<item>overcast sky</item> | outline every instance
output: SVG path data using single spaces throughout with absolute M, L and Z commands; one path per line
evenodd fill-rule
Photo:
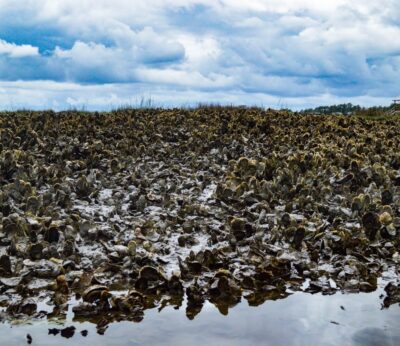
M 400 96 L 400 8 L 398 0 L 246 0 L 68 0 L 0 0 L 0 109 L 35 108 L 52 108 L 57 110 L 70 108 L 107 109 L 125 105 L 138 105 L 141 99 L 152 99 L 155 104 L 161 106 L 191 105 L 201 102 L 244 104 L 278 108 L 289 107 L 296 109 L 312 106 L 349 102 L 365 105 L 388 105 L 393 98 Z

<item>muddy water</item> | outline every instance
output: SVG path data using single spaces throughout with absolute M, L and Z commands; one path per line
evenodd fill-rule
M 146 310 L 144 319 L 141 323 L 123 322 L 110 324 L 103 335 L 98 334 L 95 325 L 87 322 L 81 323 L 72 320 L 73 314 L 69 312 L 65 321 L 59 322 L 43 320 L 22 324 L 0 324 L 0 345 L 26 345 L 28 332 L 32 338 L 32 345 L 162 345 L 308 345 L 338 345 L 395 346 L 400 345 L 400 305 L 393 305 L 388 309 L 382 309 L 383 282 L 378 290 L 372 293 L 330 295 L 295 293 L 283 300 L 269 301 L 260 306 L 250 307 L 245 299 L 229 311 L 228 315 L 224 316 L 210 303 L 205 304 L 200 314 L 192 321 L 186 317 L 184 306 L 177 310 L 169 306 L 160 312 L 156 309 Z M 49 335 L 49 328 L 61 329 L 70 326 L 77 328 L 71 333 Z M 88 332 L 86 336 L 81 335 L 82 330 Z

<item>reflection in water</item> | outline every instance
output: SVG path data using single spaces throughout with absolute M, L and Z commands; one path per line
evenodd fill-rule
M 77 327 L 71 326 L 68 327 L 59 329 L 57 328 L 50 328 L 48 332 L 49 335 L 55 335 L 55 336 L 59 334 L 63 337 L 68 339 L 73 337 L 75 333 Z
M 396 344 L 397 345 L 399 344 L 399 340 L 395 340 L 390 338 L 390 336 L 386 334 L 384 330 L 377 328 L 365 328 L 360 330 L 354 334 L 353 339 L 355 345 L 366 346 L 377 346 L 375 345 L 384 346 L 388 346 Z
M 383 291 L 379 290 L 373 293 L 349 294 L 337 294 L 329 296 L 295 293 L 284 299 L 269 301 L 257 307 L 252 307 L 248 302 L 242 301 L 232 309 L 217 309 L 208 301 L 202 302 L 201 313 L 194 318 L 195 314 L 186 316 L 187 303 L 185 301 L 181 307 L 166 306 L 161 312 L 157 309 L 146 310 L 144 319 L 139 323 L 125 321 L 106 324 L 100 328 L 91 323 L 74 321 L 70 308 L 65 321 L 50 321 L 42 320 L 29 325 L 0 325 L 1 344 L 8 345 L 26 344 L 26 337 L 28 333 L 33 339 L 32 345 L 46 345 L 78 343 L 82 346 L 97 343 L 101 345 L 236 345 L 336 345 L 381 345 L 395 346 L 400 345 L 400 334 L 398 327 L 400 320 L 400 309 L 398 304 L 393 305 L 388 309 L 382 309 L 382 301 L 379 297 Z

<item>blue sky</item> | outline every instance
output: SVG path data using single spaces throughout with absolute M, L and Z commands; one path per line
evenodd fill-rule
M 58 110 L 72 108 L 109 109 L 125 105 L 137 105 L 142 98 L 151 98 L 156 105 L 163 106 L 191 105 L 201 102 L 244 104 L 278 108 L 287 107 L 298 109 L 320 105 L 349 102 L 365 105 L 388 105 L 393 98 L 400 96 L 400 10 L 397 0 L 323 0 L 229 0 L 112 0 L 0 0 L 0 109 L 32 108 L 36 109 L 51 108 Z

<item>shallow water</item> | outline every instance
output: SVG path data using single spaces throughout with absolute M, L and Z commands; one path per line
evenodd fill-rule
M 98 334 L 95 325 L 87 322 L 81 323 L 72 320 L 72 313 L 68 313 L 66 320 L 59 324 L 43 320 L 20 325 L 0 324 L 0 345 L 26 345 L 28 332 L 33 338 L 32 345 L 120 345 L 283 345 L 324 345 L 395 346 L 400 345 L 400 309 L 399 304 L 393 305 L 388 309 L 382 309 L 382 283 L 380 289 L 372 293 L 323 295 L 319 294 L 312 295 L 299 292 L 291 295 L 285 299 L 274 301 L 268 301 L 257 307 L 250 307 L 245 299 L 235 307 L 230 309 L 227 316 L 222 315 L 215 306 L 207 302 L 200 313 L 192 321 L 186 317 L 184 306 L 177 310 L 169 306 L 160 312 L 156 309 L 146 310 L 143 321 L 139 323 L 129 322 L 110 323 L 103 336 Z M 49 328 L 64 328 L 73 325 L 76 329 L 73 336 L 69 338 L 59 335 L 48 335 Z M 89 334 L 85 337 L 80 334 L 85 329 Z

